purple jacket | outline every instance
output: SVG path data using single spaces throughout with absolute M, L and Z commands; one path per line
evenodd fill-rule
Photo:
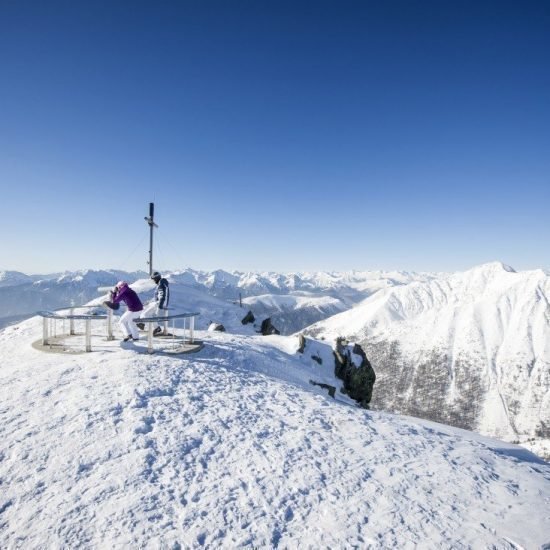
M 131 312 L 138 312 L 143 310 L 143 306 L 136 292 L 128 286 L 123 286 L 113 298 L 112 301 L 115 303 L 119 303 L 123 301 Z

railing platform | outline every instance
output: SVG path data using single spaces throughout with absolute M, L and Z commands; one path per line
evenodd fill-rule
M 52 334 L 51 328 L 49 320 L 67 320 L 71 321 L 78 320 L 85 320 L 85 352 L 91 352 L 91 324 L 92 320 L 103 320 L 108 319 L 108 315 L 96 314 L 75 314 L 61 315 L 58 313 L 50 311 L 40 311 L 36 313 L 43 318 L 43 329 L 42 346 L 46 347 L 46 346 L 50 345 L 50 341 Z M 74 325 L 71 323 L 70 335 L 74 335 Z
M 168 338 L 173 338 L 175 344 L 175 326 L 170 335 L 167 331 L 167 326 L 168 322 L 183 319 L 183 335 L 180 346 L 174 346 L 174 349 L 180 349 L 180 351 L 171 351 L 171 353 L 187 353 L 197 351 L 203 347 L 202 343 L 196 343 L 194 337 L 194 320 L 200 313 L 185 313 L 172 315 L 152 316 L 134 319 L 134 323 L 143 323 L 148 325 L 147 330 L 148 353 L 154 353 L 153 342 L 153 332 L 155 324 L 164 324 L 163 332 L 159 335 Z M 189 338 L 186 340 L 187 320 L 189 318 Z
M 112 310 L 108 310 L 105 314 L 92 313 L 88 314 L 74 313 L 75 308 L 97 308 L 103 306 L 95 305 L 88 306 L 71 306 L 53 311 L 40 311 L 36 313 L 43 318 L 43 332 L 42 339 L 34 343 L 33 347 L 42 351 L 70 353 L 83 353 L 77 349 L 82 350 L 82 334 L 77 334 L 74 325 L 74 321 L 84 321 L 85 326 L 84 337 L 84 352 L 92 352 L 92 321 L 101 320 L 107 320 L 106 341 L 114 340 L 112 329 Z M 203 343 L 194 339 L 194 320 L 200 313 L 182 313 L 178 314 L 145 317 L 134 319 L 135 323 L 147 324 L 147 346 L 146 350 L 149 354 L 156 353 L 153 344 L 153 332 L 155 325 L 163 325 L 162 333 L 155 335 L 171 345 L 159 351 L 170 354 L 190 353 L 202 349 Z M 57 334 L 57 321 L 70 321 L 70 328 L 69 333 Z M 183 320 L 183 333 L 177 336 L 175 324 L 177 320 Z M 167 331 L 168 321 L 172 321 L 172 333 Z M 133 347 L 137 350 L 143 350 L 143 346 L 133 343 Z M 67 315 L 59 312 L 67 310 L 71 311 Z M 70 337 L 72 345 L 68 342 Z

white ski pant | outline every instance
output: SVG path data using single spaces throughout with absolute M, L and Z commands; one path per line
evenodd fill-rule
M 122 330 L 125 336 L 131 335 L 133 339 L 138 339 L 139 335 L 138 328 L 134 320 L 139 318 L 142 312 L 143 311 L 133 312 L 128 310 L 120 317 L 119 321 Z
M 146 305 L 140 315 L 141 318 L 163 316 L 164 316 L 169 312 L 165 309 L 160 309 L 157 302 L 153 302 Z M 159 321 L 157 325 L 162 328 L 161 324 Z

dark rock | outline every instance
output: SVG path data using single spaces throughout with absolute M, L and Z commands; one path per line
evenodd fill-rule
M 260 331 L 262 335 L 272 335 L 274 334 L 279 335 L 280 331 L 273 326 L 271 322 L 271 318 L 268 318 L 263 321 L 262 322 L 261 326 Z
M 303 353 L 305 349 L 306 345 L 306 339 L 304 335 L 300 333 L 299 338 L 299 347 L 297 351 L 299 353 Z
M 311 358 L 313 360 L 319 364 L 320 365 L 322 365 L 322 358 L 318 355 L 312 355 Z
M 355 344 L 351 352 L 348 346 L 345 338 L 340 337 L 336 339 L 336 349 L 334 350 L 335 362 L 335 376 L 343 381 L 344 392 L 359 403 L 362 408 L 369 408 L 369 404 L 372 398 L 373 387 L 376 379 L 375 373 L 364 351 L 359 345 Z M 355 365 L 352 358 L 352 353 L 360 357 L 361 361 L 360 366 Z
M 354 346 L 352 350 L 352 353 L 360 356 L 363 360 L 367 360 L 367 357 L 364 351 L 359 344 L 354 344 Z
M 310 380 L 310 384 L 321 387 L 321 388 L 329 390 L 328 391 L 328 393 L 330 397 L 334 398 L 335 396 L 336 389 L 334 386 L 323 383 L 316 382 L 312 380 Z
M 250 309 L 242 320 L 241 323 L 244 325 L 251 323 L 254 323 L 255 319 L 255 318 L 251 310 Z
M 225 332 L 226 330 L 223 324 L 219 323 L 212 322 L 209 326 L 208 329 L 210 331 Z

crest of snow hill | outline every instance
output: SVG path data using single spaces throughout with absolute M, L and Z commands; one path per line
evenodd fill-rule
M 341 390 L 365 406 L 372 396 L 371 408 L 429 419 L 527 445 L 540 454 L 550 456 L 550 276 L 542 270 L 518 272 L 496 261 L 461 273 L 443 274 L 392 272 L 303 273 L 287 274 L 184 270 L 166 274 L 181 304 L 200 311 L 204 330 L 212 323 L 232 331 L 233 307 L 243 310 L 241 320 L 261 334 L 302 334 L 322 340 L 334 348 L 334 371 L 342 381 Z M 32 277 L 14 272 L 0 272 L 0 326 L 29 315 L 40 309 L 52 309 L 74 303 L 85 303 L 97 297 L 97 287 L 111 285 L 120 279 L 146 279 L 139 287 L 147 299 L 153 292 L 143 272 L 89 271 Z M 338 352 L 343 340 L 350 342 L 348 353 Z M 374 381 L 374 370 L 377 378 L 374 393 L 369 379 Z

